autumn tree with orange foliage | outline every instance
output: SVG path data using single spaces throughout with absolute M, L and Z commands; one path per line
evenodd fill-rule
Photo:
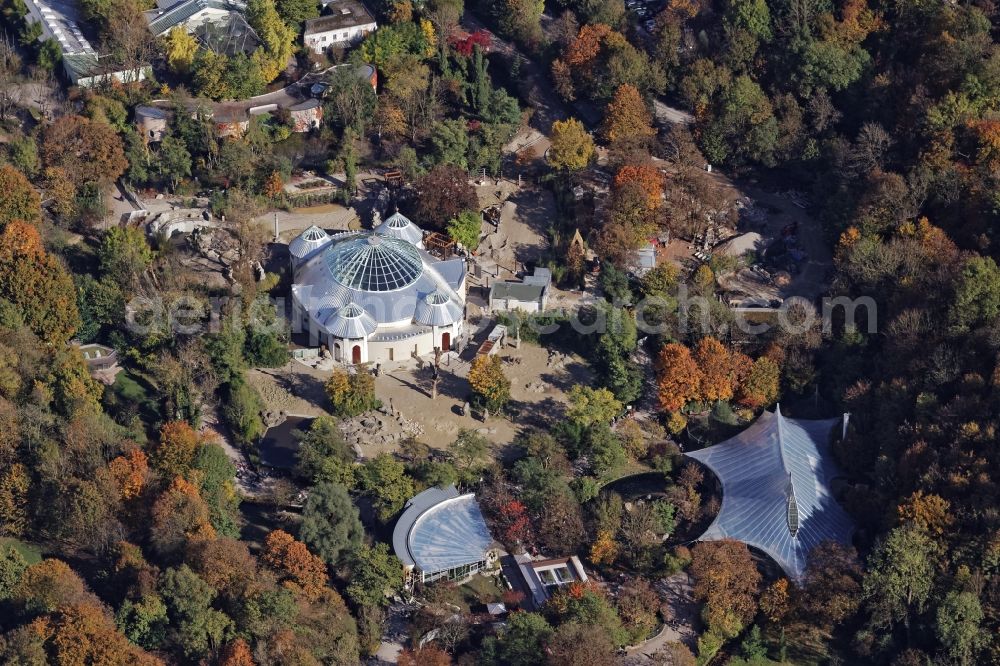
M 273 171 L 264 183 L 263 193 L 269 198 L 273 200 L 278 198 L 283 192 L 284 184 L 281 175 L 278 171 Z
M 181 477 L 175 477 L 168 489 L 163 492 L 153 505 L 150 529 L 150 540 L 155 550 L 164 555 L 176 552 L 190 539 L 210 539 L 215 537 L 215 531 L 209 520 L 209 508 L 201 497 L 196 487 Z
M 26 325 L 44 342 L 52 346 L 62 346 L 77 331 L 80 321 L 77 305 L 76 289 L 69 274 L 57 257 L 45 251 L 39 231 L 32 224 L 15 220 L 8 223 L 0 235 L 0 298 L 7 300 L 16 308 Z
M 39 153 L 45 167 L 62 167 L 77 188 L 87 182 L 110 183 L 122 175 L 128 166 L 121 140 L 115 130 L 106 123 L 92 120 L 76 115 L 60 117 L 58 121 L 50 123 L 43 129 Z
M 415 650 L 407 649 L 403 650 L 398 657 L 398 662 L 399 666 L 450 666 L 453 662 L 451 656 L 444 650 L 432 644 L 429 644 Z
M 22 536 L 28 525 L 27 507 L 30 484 L 30 477 L 26 467 L 21 463 L 12 463 L 0 472 L 0 536 L 7 536 L 18 537 Z
M 635 144 L 644 144 L 657 134 L 652 124 L 652 117 L 640 92 L 634 85 L 624 84 L 617 89 L 613 98 L 607 106 L 602 127 L 602 133 L 606 140 L 611 143 L 625 142 Z
M 262 559 L 265 563 L 288 577 L 284 582 L 285 586 L 297 592 L 301 592 L 305 597 L 311 600 L 318 599 L 328 584 L 327 568 L 322 559 L 310 552 L 305 544 L 296 540 L 289 534 L 281 530 L 275 530 L 268 534 L 265 541 Z
M 761 610 L 771 623 L 778 624 L 783 620 L 790 610 L 790 603 L 789 582 L 787 578 L 780 578 L 766 588 L 761 595 L 760 604 Z
M 36 190 L 22 173 L 12 166 L 5 164 L 0 167 L 0 230 L 16 219 L 37 226 L 41 221 L 41 200 Z
M 235 598 L 245 595 L 256 583 L 259 576 L 258 562 L 250 552 L 246 542 L 227 537 L 217 538 L 197 538 L 188 542 L 186 552 L 186 560 L 194 571 L 215 590 L 231 598 Z
M 603 529 L 598 531 L 597 535 L 591 547 L 589 558 L 594 564 L 612 564 L 617 558 L 620 550 L 620 546 L 614 538 L 614 533 L 608 529 Z
M 698 398 L 701 390 L 702 373 L 687 347 L 679 343 L 668 343 L 661 351 L 657 359 L 658 395 L 660 405 L 665 411 L 676 412 L 689 402 Z
M 183 476 L 190 470 L 194 462 L 198 449 L 203 443 L 203 438 L 185 421 L 172 421 L 167 423 L 161 428 L 158 442 L 153 449 L 152 456 L 153 465 L 166 477 Z
M 738 385 L 736 393 L 737 403 L 752 409 L 758 409 L 771 404 L 777 399 L 780 386 L 780 368 L 777 363 L 768 357 L 762 356 L 754 361 L 745 376 Z
M 36 619 L 31 625 L 32 633 L 40 639 L 42 647 L 49 663 L 70 666 L 90 664 L 105 666 L 162 666 L 162 661 L 134 645 L 119 631 L 110 617 L 98 604 L 74 604 L 60 607 L 56 612 Z
M 51 612 L 62 606 L 77 604 L 99 605 L 99 600 L 87 587 L 83 579 L 60 559 L 48 558 L 30 566 L 24 572 L 13 596 L 33 612 Z
M 111 476 L 119 491 L 121 500 L 130 500 L 139 496 L 146 485 L 149 474 L 147 457 L 141 449 L 134 448 L 127 453 L 112 460 L 108 465 Z
M 689 570 L 695 580 L 694 591 L 695 598 L 705 602 L 707 607 L 705 615 L 710 629 L 724 636 L 735 636 L 754 616 L 757 611 L 758 588 L 761 577 L 745 544 L 731 539 L 725 539 L 720 541 L 700 542 L 692 550 L 692 562 Z
M 626 165 L 619 170 L 614 179 L 613 186 L 615 190 L 620 190 L 630 184 L 637 184 L 646 195 L 646 204 L 649 209 L 657 209 L 663 202 L 662 198 L 664 190 L 664 174 L 658 169 L 651 165 Z
M 249 647 L 245 640 L 240 637 L 225 646 L 221 652 L 219 662 L 219 666 L 256 666 Z
M 950 511 L 950 502 L 935 494 L 926 494 L 921 490 L 917 490 L 904 500 L 897 508 L 897 517 L 901 524 L 910 524 L 934 538 L 940 537 L 952 523 L 954 519 Z
M 730 400 L 733 396 L 734 380 L 731 353 L 723 344 L 713 337 L 705 337 L 700 340 L 694 349 L 694 359 L 701 372 L 700 394 L 702 399 L 707 401 Z

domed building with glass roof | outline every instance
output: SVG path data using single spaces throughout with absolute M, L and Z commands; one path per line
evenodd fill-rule
M 407 584 L 417 581 L 424 583 L 442 579 L 453 581 L 461 581 L 478 572 L 495 567 L 498 561 L 501 546 L 493 539 L 473 493 L 460 494 L 455 485 L 444 488 L 433 487 L 423 491 L 408 501 L 393 530 L 393 547 L 396 555 L 402 563 Z
M 398 212 L 373 231 L 329 233 L 313 225 L 289 243 L 294 282 L 292 289 L 295 322 L 310 333 L 310 339 L 329 348 L 336 361 L 345 364 L 399 361 L 433 353 L 435 348 L 451 350 L 463 332 L 466 291 L 466 266 L 463 258 L 438 260 L 425 251 L 419 243 L 423 232 Z

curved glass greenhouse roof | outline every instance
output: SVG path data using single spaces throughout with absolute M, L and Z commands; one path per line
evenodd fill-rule
M 403 240 L 416 245 L 421 244 L 423 237 L 423 231 L 405 216 L 397 211 L 376 227 L 375 232 Z
M 323 246 L 330 240 L 330 236 L 322 229 L 313 225 L 291 241 L 289 245 L 289 251 L 291 255 L 297 259 L 302 259 Z
M 415 566 L 427 574 L 449 570 L 486 559 L 486 554 L 493 542 L 492 537 L 473 494 L 460 495 L 454 485 L 445 489 L 431 488 L 412 498 L 394 528 L 393 544 L 397 557 L 407 566 Z
M 419 253 L 413 245 L 401 240 L 378 234 L 362 234 L 336 244 L 325 255 L 326 264 L 333 278 L 344 286 L 365 291 L 378 292 L 394 291 L 406 287 L 418 279 L 423 271 L 423 263 Z
M 828 441 L 833 427 L 841 419 L 803 420 L 785 418 L 777 407 L 774 413 L 764 412 L 756 422 L 740 434 L 720 444 L 685 454 L 705 464 L 714 472 L 722 484 L 723 498 L 719 514 L 699 540 L 736 539 L 765 552 L 777 562 L 789 577 L 799 580 L 804 573 L 810 551 L 822 541 L 830 540 L 850 545 L 854 523 L 832 495 L 830 483 L 839 473 L 830 453 Z

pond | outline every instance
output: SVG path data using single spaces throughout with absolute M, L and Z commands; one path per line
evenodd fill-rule
M 268 429 L 258 444 L 259 457 L 261 464 L 277 469 L 290 471 L 295 468 L 300 443 L 295 435 L 295 431 L 307 431 L 314 419 L 310 417 L 288 416 L 285 421 Z
M 622 477 L 605 485 L 600 492 L 614 492 L 620 495 L 626 501 L 648 495 L 660 496 L 665 495 L 668 485 L 673 485 L 662 472 L 646 472 Z

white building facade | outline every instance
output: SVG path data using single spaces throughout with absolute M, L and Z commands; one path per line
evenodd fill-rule
M 357 0 L 334 0 L 324 4 L 326 15 L 306 21 L 303 34 L 303 44 L 314 52 L 320 54 L 333 47 L 344 48 L 358 43 L 366 36 L 377 29 L 377 23 L 364 4 Z
M 425 357 L 438 349 L 445 351 L 455 348 L 463 334 L 466 291 L 465 261 L 459 258 L 439 261 L 412 243 L 373 231 L 340 233 L 331 236 L 317 227 L 311 227 L 289 244 L 294 278 L 292 290 L 294 324 L 310 334 L 310 343 L 327 346 L 336 361 L 345 365 L 402 361 L 414 356 Z

